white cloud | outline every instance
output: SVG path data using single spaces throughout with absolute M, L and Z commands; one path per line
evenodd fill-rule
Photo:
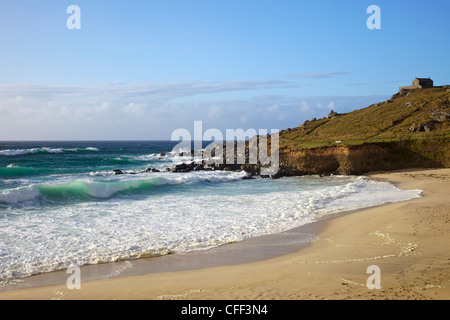
M 292 87 L 288 82 L 268 80 L 251 80 L 247 81 L 213 82 L 193 82 L 158 84 L 144 83 L 123 84 L 119 83 L 109 83 L 96 86 L 57 86 L 24 84 L 0 85 L 0 140 L 35 139 L 170 139 L 171 132 L 177 128 L 190 128 L 195 120 L 203 120 L 205 128 L 232 128 L 243 126 L 247 128 L 283 128 L 295 126 L 312 117 L 316 117 L 320 105 L 338 109 L 347 106 L 356 106 L 362 101 L 369 101 L 363 107 L 380 100 L 380 97 L 301 97 L 282 95 L 258 95 L 236 100 L 230 99 L 218 101 L 210 94 L 221 92 L 230 92 L 247 90 L 253 92 L 258 89 L 265 91 L 270 89 Z M 208 95 L 212 101 L 197 100 L 190 98 L 190 102 L 183 101 L 183 97 L 192 97 L 198 95 Z
M 312 109 L 311 108 L 307 102 L 306 101 L 302 101 L 301 113 L 302 112 L 308 112 Z
M 275 104 L 273 105 L 272 105 L 266 108 L 266 111 L 269 113 L 279 113 L 280 111 L 280 106 L 276 104 Z
M 219 105 L 211 105 L 209 109 L 208 116 L 209 119 L 213 119 L 223 114 L 223 107 Z
M 318 109 L 323 110 L 329 110 L 334 108 L 334 102 L 331 102 L 327 104 L 326 105 L 322 103 L 319 103 L 316 105 Z
M 287 116 L 285 113 L 279 113 L 277 119 L 279 121 L 285 120 Z
M 145 109 L 144 109 L 146 105 L 144 104 L 140 104 L 130 103 L 122 107 L 122 109 L 125 113 L 130 114 L 137 116 L 143 116 L 145 112 Z
M 70 111 L 68 107 L 65 105 L 64 105 L 59 108 L 59 114 L 64 117 L 70 115 Z

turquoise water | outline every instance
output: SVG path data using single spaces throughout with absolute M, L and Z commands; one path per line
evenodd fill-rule
M 191 161 L 170 152 L 177 142 L 165 141 L 91 142 L 0 142 L 0 283 L 7 285 L 29 275 L 63 269 L 73 265 L 93 264 L 197 250 L 202 250 L 252 237 L 284 231 L 313 221 L 319 217 L 334 212 L 420 197 L 420 190 L 403 191 L 387 183 L 371 181 L 363 177 L 347 176 L 318 177 L 314 176 L 295 177 L 276 179 L 241 179 L 247 176 L 247 172 L 201 171 L 182 173 L 172 173 L 164 170 L 176 164 Z M 160 172 L 142 173 L 150 167 L 160 170 Z M 122 170 L 125 174 L 114 175 L 116 169 Z M 167 155 L 161 156 L 163 150 Z

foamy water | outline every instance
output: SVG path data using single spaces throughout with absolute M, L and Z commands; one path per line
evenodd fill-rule
M 421 190 L 401 190 L 388 183 L 369 180 L 363 177 L 295 177 L 276 179 L 259 179 L 241 180 L 248 174 L 244 172 L 203 171 L 184 173 L 172 173 L 168 172 L 113 175 L 109 169 L 115 168 L 116 161 L 129 165 L 126 169 L 169 166 L 170 160 L 148 150 L 125 154 L 124 150 L 107 152 L 96 146 L 97 151 L 90 152 L 85 147 L 70 155 L 66 152 L 30 155 L 37 158 L 24 160 L 17 155 L 11 162 L 11 156 L 4 162 L 0 193 L 0 280 L 2 284 L 8 284 L 18 279 L 34 274 L 64 269 L 71 265 L 85 265 L 196 250 L 203 250 L 252 237 L 280 232 L 309 223 L 324 215 L 345 210 L 361 208 L 420 197 Z M 58 157 L 64 157 L 66 166 L 59 171 L 51 167 L 34 167 L 35 171 L 25 171 L 12 175 L 7 171 L 26 167 L 43 157 L 49 157 L 53 164 L 60 162 Z M 75 167 L 75 161 L 82 158 L 82 166 L 89 166 L 84 171 Z M 109 168 L 104 165 L 107 160 L 112 164 Z M 19 167 L 6 167 L 13 162 Z M 97 161 L 91 166 L 86 160 Z

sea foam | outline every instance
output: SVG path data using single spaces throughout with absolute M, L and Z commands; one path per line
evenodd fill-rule
M 161 185 L 171 188 L 172 184 L 184 187 L 178 191 L 155 193 L 129 201 L 116 201 L 114 197 L 103 201 L 83 202 L 70 205 L 48 207 L 44 210 L 28 211 L 11 210 L 17 214 L 14 219 L 0 219 L 0 227 L 4 241 L 0 242 L 0 281 L 6 284 L 15 279 L 33 274 L 63 269 L 70 265 L 85 265 L 196 250 L 201 250 L 262 235 L 285 231 L 314 221 L 319 217 L 333 212 L 366 207 L 421 197 L 421 190 L 401 190 L 388 183 L 369 180 L 361 177 L 297 177 L 293 178 L 239 180 L 246 173 L 214 172 L 197 172 L 182 174 L 161 174 L 152 178 L 143 179 L 143 175 L 135 177 L 121 177 L 117 180 L 106 182 L 88 180 L 35 186 L 10 190 L 1 194 L 0 199 L 12 202 L 28 200 L 40 194 L 59 196 L 81 193 L 101 198 L 110 197 L 118 192 L 128 191 L 135 192 L 140 188 L 156 188 Z M 220 183 L 227 181 L 241 181 L 232 183 Z M 61 193 L 57 192 L 61 189 L 66 189 Z
M 127 191 L 133 193 L 148 193 L 162 185 L 177 185 L 189 183 L 210 182 L 214 183 L 227 182 L 240 179 L 247 176 L 246 171 L 236 172 L 210 172 L 177 174 L 165 173 L 158 174 L 154 173 L 149 178 L 149 174 L 124 175 L 124 177 L 105 180 L 97 180 L 89 178 L 66 182 L 37 184 L 0 191 L 0 203 L 15 204 L 22 202 L 26 202 L 40 198 L 61 202 L 68 201 L 74 201 L 91 200 L 87 197 L 102 198 L 109 198 L 121 192 Z M 105 177 L 105 174 L 96 173 L 88 175 L 93 176 Z
M 14 156 L 30 154 L 36 154 L 40 153 L 43 154 L 47 153 L 54 154 L 68 152 L 92 151 L 99 151 L 99 149 L 94 147 L 80 148 L 70 148 L 66 149 L 62 148 L 58 148 L 40 147 L 40 148 L 18 149 L 14 149 L 0 150 L 0 155 L 7 156 Z

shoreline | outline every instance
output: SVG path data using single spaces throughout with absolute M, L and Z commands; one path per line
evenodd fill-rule
M 384 205 L 383 203 L 373 206 L 334 212 L 318 216 L 316 220 L 294 228 L 279 232 L 249 238 L 236 242 L 222 244 L 216 247 L 150 257 L 143 257 L 131 259 L 126 259 L 115 262 L 108 262 L 80 266 L 81 282 L 101 280 L 117 277 L 138 276 L 153 273 L 183 271 L 213 267 L 237 265 L 261 261 L 289 254 L 310 246 L 319 233 L 325 226 L 328 221 L 357 211 Z M 19 279 L 8 285 L 0 286 L 0 293 L 10 291 L 30 288 L 43 287 L 55 285 L 65 285 L 69 276 L 65 269 L 35 274 Z
M 182 253 L 177 253 L 151 257 L 145 257 L 98 264 L 86 265 L 80 267 L 82 282 L 101 280 L 117 277 L 138 276 L 154 273 L 185 271 L 212 267 L 237 265 L 267 260 L 296 252 L 311 245 L 314 240 L 325 227 L 327 221 L 363 209 L 353 209 L 332 213 L 319 217 L 315 221 L 281 232 L 253 237 L 237 242 L 223 244 L 216 247 L 203 249 Z M 0 287 L 0 293 L 17 290 L 56 285 L 64 285 L 69 275 L 64 270 L 60 270 L 32 275 L 21 279 L 14 283 Z
M 271 252 L 249 261 L 239 260 L 239 251 L 235 248 L 241 246 L 248 248 L 240 252 L 242 258 L 243 252 L 257 252 L 247 243 L 252 239 L 211 249 L 208 253 L 195 251 L 196 264 L 179 270 L 167 269 L 169 259 L 178 259 L 181 264 L 189 254 L 158 257 L 153 261 L 160 260 L 159 271 L 149 273 L 135 274 L 141 259 L 115 264 L 106 280 L 82 280 L 81 290 L 68 290 L 64 283 L 68 276 L 64 271 L 59 272 L 61 284 L 0 291 L 0 299 L 353 299 L 423 299 L 428 298 L 449 299 L 449 270 L 447 257 L 448 231 L 448 217 L 449 201 L 444 198 L 449 189 L 450 169 L 411 169 L 382 173 L 371 173 L 365 176 L 371 179 L 384 179 L 402 189 L 423 189 L 422 198 L 333 214 L 313 223 L 283 233 L 285 238 L 281 237 Z M 381 290 L 369 290 L 365 285 L 367 265 L 379 263 L 382 275 Z M 214 255 L 224 256 L 224 252 L 237 259 L 233 263 L 225 264 L 221 262 L 209 265 L 197 257 Z M 425 208 L 443 223 L 425 223 L 426 218 L 413 207 Z M 309 236 L 317 234 L 317 239 L 309 243 L 301 234 Z M 412 278 L 411 265 L 416 266 L 417 272 Z M 412 211 L 416 214 L 407 214 Z

